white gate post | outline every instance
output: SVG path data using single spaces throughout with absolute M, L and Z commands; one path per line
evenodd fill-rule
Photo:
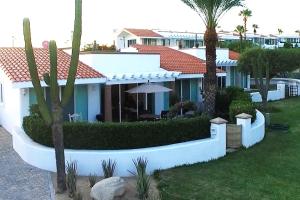
M 277 83 L 277 89 L 280 93 L 280 99 L 285 99 L 285 82 L 281 81 Z
M 243 113 L 236 116 L 237 120 L 237 125 L 242 125 L 242 145 L 247 148 L 251 146 L 251 120 L 252 116 L 248 114 L 244 113 Z
M 210 121 L 211 123 L 211 138 L 213 139 L 217 139 L 219 141 L 218 148 L 220 150 L 220 154 L 224 155 L 225 157 L 226 153 L 226 125 L 227 121 L 221 118 L 215 118 Z

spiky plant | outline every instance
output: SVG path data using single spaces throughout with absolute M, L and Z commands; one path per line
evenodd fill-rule
M 41 85 L 38 71 L 31 40 L 30 22 L 28 18 L 23 19 L 23 30 L 26 56 L 30 74 L 39 107 L 40 113 L 47 125 L 51 127 L 52 131 L 53 144 L 55 149 L 57 176 L 57 192 L 61 193 L 66 190 L 65 158 L 64 153 L 63 130 L 63 109 L 67 104 L 73 92 L 74 88 L 75 75 L 76 75 L 79 57 L 81 39 L 82 23 L 82 0 L 75 0 L 75 12 L 74 31 L 72 45 L 72 55 L 69 70 L 66 86 L 63 94 L 62 95 L 62 101 L 59 97 L 59 88 L 57 80 L 57 47 L 55 41 L 50 41 L 49 46 L 50 68 L 50 73 L 43 74 L 44 80 L 50 89 L 51 99 L 51 110 L 48 108 Z
M 77 162 L 67 162 L 66 170 L 67 172 L 67 178 L 66 184 L 67 182 L 67 188 L 69 193 L 69 197 L 72 198 L 75 196 L 77 189 Z
M 97 181 L 97 175 L 95 174 L 90 174 L 88 178 L 89 182 L 89 185 L 91 189 L 96 183 Z
M 136 186 L 138 194 L 139 199 L 142 200 L 146 200 L 149 198 L 150 182 L 150 177 L 151 176 L 147 175 L 146 170 L 148 162 L 146 158 L 145 158 L 140 157 L 135 160 L 133 160 L 136 170 L 136 173 L 132 173 L 136 175 L 137 181 Z
M 218 37 L 216 32 L 216 28 L 218 25 L 220 18 L 228 11 L 234 7 L 242 5 L 243 0 L 182 0 L 183 2 L 197 13 L 205 24 L 206 28 L 204 39 L 206 47 L 206 65 L 207 71 L 204 78 L 204 98 L 205 96 L 204 103 L 205 111 L 208 115 L 212 117 L 215 112 L 215 104 L 217 84 L 216 71 L 216 46 L 218 42 Z
M 113 177 L 116 166 L 116 161 L 114 161 L 110 159 L 108 161 L 104 160 L 102 162 L 102 167 L 104 178 L 108 178 Z

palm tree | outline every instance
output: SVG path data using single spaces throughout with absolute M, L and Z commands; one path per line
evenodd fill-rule
M 240 37 L 240 53 L 242 50 L 243 36 L 243 35 L 245 32 L 244 26 L 240 25 L 238 25 L 234 31 L 238 33 Z
M 248 9 L 246 9 L 241 11 L 240 10 L 239 16 L 242 16 L 243 17 L 244 25 L 245 32 L 244 35 L 245 41 L 246 39 L 247 25 L 248 18 L 252 16 L 252 11 Z
M 260 27 L 256 24 L 254 24 L 252 25 L 254 34 L 258 33 L 257 32 L 257 29 Z
M 284 31 L 280 28 L 278 28 L 278 32 L 280 36 L 283 32 Z
M 234 7 L 242 5 L 243 0 L 182 0 L 183 4 L 184 3 L 196 12 L 200 17 L 206 26 L 206 30 L 204 36 L 204 40 L 206 47 L 206 63 L 207 71 L 205 75 L 204 82 L 205 99 L 204 100 L 205 111 L 208 115 L 213 116 L 215 112 L 215 105 L 216 91 L 217 87 L 216 86 L 217 82 L 216 75 L 216 46 L 218 42 L 218 36 L 216 32 L 216 28 L 218 25 L 220 18 L 228 11 Z

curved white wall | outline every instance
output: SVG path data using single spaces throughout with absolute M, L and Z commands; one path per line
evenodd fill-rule
M 217 159 L 226 155 L 226 124 L 211 124 L 211 138 L 183 143 L 150 148 L 127 150 L 104 150 L 100 151 L 94 150 L 65 150 L 65 157 L 66 161 L 77 161 L 78 165 L 78 175 L 88 175 L 92 172 L 102 176 L 101 163 L 102 160 L 112 159 L 117 162 L 116 175 L 121 176 L 131 176 L 130 171 L 135 171 L 135 170 L 132 160 L 141 157 L 148 158 L 148 172 L 150 173 L 157 169 L 166 169 L 186 164 L 190 164 L 202 162 L 206 162 L 212 160 Z M 55 172 L 56 170 L 54 149 L 40 145 L 32 141 L 24 132 L 21 128 L 15 128 L 12 133 L 13 137 L 13 147 L 23 160 L 36 167 L 46 170 Z M 247 119 L 237 119 L 238 123 L 242 125 L 242 130 L 243 146 L 247 147 L 247 148 L 259 142 L 264 138 L 265 130 L 265 120 L 263 115 L 257 110 L 257 120 L 251 125 L 251 118 Z
M 111 158 L 117 162 L 116 175 L 121 176 L 131 176 L 130 171 L 135 171 L 135 170 L 132 160 L 141 157 L 147 158 L 149 163 L 148 168 L 149 173 L 156 169 L 166 169 L 180 165 L 204 162 L 222 157 L 226 155 L 226 124 L 217 125 L 213 123 L 211 127 L 212 138 L 195 141 L 171 145 L 151 148 L 128 150 L 97 151 L 89 150 L 65 150 L 66 161 L 77 161 L 78 165 L 78 173 L 81 175 L 89 175 L 90 173 L 94 173 L 98 174 L 102 173 L 101 166 L 101 161 Z M 34 142 L 25 134 L 23 130 L 19 128 L 15 128 L 13 135 L 13 147 L 23 160 L 32 165 L 45 170 L 56 172 L 54 149 L 40 145 Z

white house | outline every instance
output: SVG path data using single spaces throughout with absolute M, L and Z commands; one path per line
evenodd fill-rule
M 24 48 L 0 48 L 0 119 L 0 123 L 7 131 L 12 131 L 15 126 L 21 127 L 22 123 L 23 117 L 29 115 L 29 106 L 36 103 L 36 96 L 34 92 L 27 64 Z M 73 99 L 72 97 L 64 112 L 64 118 L 67 119 L 69 113 L 81 113 L 83 120 L 95 121 L 95 115 L 100 113 L 100 85 L 105 83 L 105 79 L 103 75 L 85 64 L 81 62 L 79 62 L 76 78 Z M 70 56 L 61 50 L 58 50 L 58 80 L 61 94 L 63 92 L 67 77 L 70 60 Z M 49 72 L 49 57 L 47 49 L 38 48 L 34 50 L 40 79 L 42 80 L 43 73 Z M 44 88 L 44 92 L 47 103 L 49 106 L 51 104 L 49 90 L 43 80 L 41 83 Z

